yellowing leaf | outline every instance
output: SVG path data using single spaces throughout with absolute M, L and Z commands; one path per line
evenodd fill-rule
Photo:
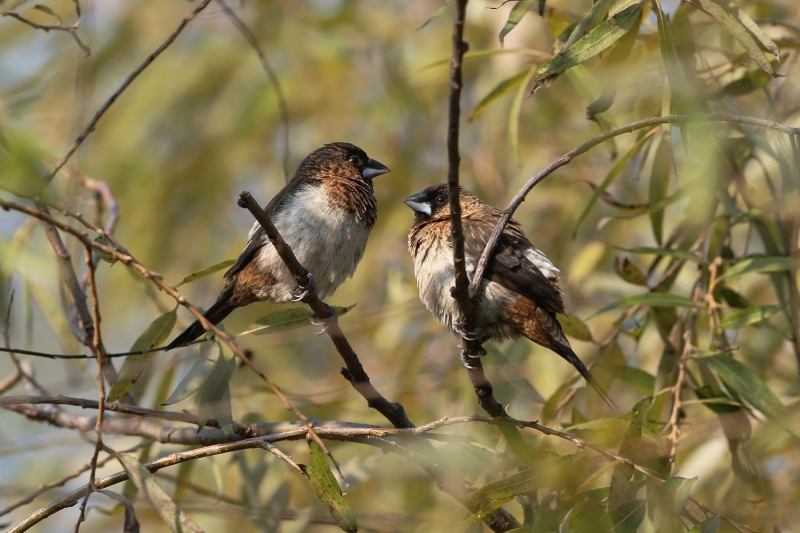
M 209 275 L 231 266 L 237 261 L 234 259 L 229 259 L 204 268 L 186 276 L 182 281 L 175 285 L 176 288 L 185 284 Z

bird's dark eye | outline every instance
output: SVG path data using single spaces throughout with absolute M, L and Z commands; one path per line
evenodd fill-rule
M 356 166 L 360 166 L 362 162 L 358 156 L 351 156 L 348 160 L 350 163 Z
M 447 201 L 448 200 L 447 195 L 442 194 L 437 197 L 436 200 L 438 204 L 445 204 Z

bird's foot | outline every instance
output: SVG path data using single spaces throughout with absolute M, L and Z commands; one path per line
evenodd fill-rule
M 478 326 L 473 330 L 467 330 L 460 321 L 453 324 L 453 331 L 457 334 L 462 338 L 467 341 L 478 341 L 480 338 L 480 334 L 482 330 L 482 327 Z
M 322 326 L 321 330 L 315 333 L 316 335 L 320 335 L 324 334 L 328 332 L 328 328 L 335 324 L 338 324 L 338 316 L 333 308 L 323 302 L 323 305 L 327 308 L 330 315 L 330 318 L 320 320 L 316 315 L 312 315 L 309 319 L 310 323 L 315 326 Z
M 303 302 L 310 292 L 316 291 L 316 286 L 312 276 L 309 272 L 307 275 L 308 282 L 305 287 L 303 287 L 301 292 L 301 288 L 299 285 L 295 285 L 292 289 L 290 289 L 291 296 L 290 300 L 294 302 Z
M 472 353 L 468 353 L 467 349 L 462 345 L 457 345 L 460 349 L 459 359 L 463 366 L 468 370 L 474 370 L 479 368 L 479 364 L 480 358 L 487 354 L 486 350 L 482 347 L 480 347 L 480 351 L 477 355 Z

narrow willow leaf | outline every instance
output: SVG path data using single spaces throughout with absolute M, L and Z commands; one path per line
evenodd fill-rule
M 623 36 L 641 17 L 641 4 L 636 4 L 629 7 L 605 21 L 601 23 L 585 36 L 576 42 L 569 49 L 563 50 L 555 57 L 536 72 L 537 83 L 562 73 L 568 69 L 593 57 L 607 49 Z
M 168 337 L 175 326 L 178 307 L 157 317 L 135 341 L 129 351 L 134 352 L 146 351 L 162 344 Z M 127 356 L 120 370 L 117 382 L 112 386 L 106 401 L 113 402 L 120 398 L 131 389 L 138 378 L 146 368 L 154 352 Z
M 198 424 L 200 428 L 204 427 L 210 418 L 215 418 L 221 413 L 226 416 L 230 411 L 229 382 L 235 369 L 236 360 L 231 353 L 227 351 L 226 347 L 221 347 L 219 356 L 213 370 L 198 391 Z M 227 431 L 231 430 L 231 423 L 227 420 L 217 420 L 221 427 L 226 424 L 228 428 L 222 428 Z M 230 418 L 229 414 L 224 418 Z
M 109 490 L 98 490 L 96 491 L 116 501 L 122 505 L 124 509 L 124 516 L 123 533 L 140 533 L 140 525 L 136 517 L 134 508 L 130 500 L 123 495 Z
M 794 269 L 800 267 L 800 260 L 779 256 L 750 256 L 738 262 L 727 270 L 721 277 L 721 279 L 727 279 L 749 273 L 766 273 L 784 271 Z
M 611 48 L 605 60 L 605 66 L 613 68 L 624 64 L 628 59 L 635 43 L 638 37 L 640 23 L 634 23 L 622 37 Z M 600 96 L 587 107 L 587 117 L 591 118 L 598 114 L 608 110 L 612 105 L 615 99 L 617 90 L 617 78 L 612 76 L 607 78 L 603 84 L 603 89 Z
M 605 307 L 591 316 L 590 319 L 612 310 L 633 307 L 639 305 L 654 307 L 696 307 L 696 304 L 690 299 L 686 297 L 670 293 L 650 292 L 631 296 L 623 298 Z
M 673 501 L 673 512 L 676 514 L 680 513 L 689 497 L 692 486 L 697 481 L 697 477 L 689 479 L 675 476 L 667 480 L 662 486 L 663 490 L 668 493 Z
M 726 84 L 720 91 L 719 97 L 726 95 L 733 96 L 739 96 L 748 94 L 764 88 L 772 78 L 766 73 L 759 69 L 748 69 L 740 77 Z M 774 62 L 774 66 L 777 67 L 777 62 Z
M 201 355 L 183 379 L 178 384 L 168 399 L 163 402 L 162 405 L 171 405 L 181 401 L 196 392 L 208 378 L 216 366 L 216 360 L 209 359 L 205 353 Z
M 430 17 L 417 29 L 420 30 L 428 25 L 432 21 L 445 13 L 447 8 L 452 2 L 454 0 L 445 0 L 444 4 Z
M 720 325 L 724 330 L 730 330 L 761 322 L 781 310 L 781 306 L 768 305 L 766 306 L 752 307 L 736 311 L 726 316 L 721 320 Z
M 617 256 L 614 262 L 614 269 L 618 276 L 628 283 L 643 286 L 647 286 L 647 277 L 641 269 L 626 257 L 622 256 Z
M 720 516 L 714 516 L 703 521 L 695 525 L 688 533 L 716 533 L 718 529 L 721 522 Z
M 123 453 L 114 453 L 115 457 L 119 460 L 131 480 L 137 488 L 146 498 L 155 509 L 173 533 L 205 533 L 191 518 L 185 514 L 156 482 L 152 475 L 134 456 Z
M 237 261 L 234 259 L 229 259 L 204 268 L 186 276 L 182 281 L 175 285 L 176 288 L 219 271 L 233 265 Z
M 668 195 L 668 191 L 670 171 L 672 167 L 672 154 L 668 138 L 665 134 L 662 138 L 656 150 L 649 185 L 649 203 L 651 206 L 661 203 Z M 660 245 L 663 243 L 663 223 L 664 213 L 663 209 L 658 209 L 650 212 L 650 219 L 652 228 L 656 242 Z
M 562 51 L 566 51 L 587 34 L 588 31 L 595 26 L 605 17 L 612 6 L 617 0 L 597 0 L 592 7 L 578 23 L 563 46 Z
M 704 264 L 707 262 L 700 257 L 685 250 L 674 248 L 642 247 L 638 247 L 630 249 L 615 246 L 609 244 L 609 246 L 618 250 L 634 254 L 649 254 L 684 259 L 698 263 Z
M 632 410 L 631 422 L 620 446 L 619 454 L 635 463 L 638 461 L 641 445 L 643 420 L 645 420 L 650 403 L 650 399 L 643 399 L 638 402 Z M 636 490 L 630 481 L 635 471 L 633 467 L 624 463 L 620 463 L 615 466 L 612 476 L 609 494 L 608 507 L 610 512 L 624 505 L 636 500 Z
M 488 483 L 479 489 L 467 495 L 467 498 L 474 501 L 483 498 L 487 498 L 493 500 L 509 498 L 539 489 L 545 485 L 553 475 L 558 473 L 571 460 L 571 456 L 562 456 L 547 460 L 535 466 L 510 475 L 504 478 Z
M 322 473 L 315 468 L 305 465 L 300 465 L 308 479 L 310 485 L 319 498 L 328 508 L 331 515 L 336 522 L 340 529 L 350 533 L 354 533 L 358 531 L 356 521 L 351 509 L 342 495 L 341 490 L 331 471 L 326 460 L 318 464 L 323 469 Z M 312 441 L 309 445 L 311 446 L 313 455 L 313 446 L 317 445 Z M 315 465 L 319 462 L 315 459 Z
M 518 89 L 512 104 L 509 116 L 508 134 L 510 147 L 514 161 L 518 164 L 520 163 L 518 149 L 518 137 L 519 119 L 522 102 L 528 86 L 536 71 L 536 66 L 532 66 L 526 75 Z
M 614 525 L 612 530 L 616 533 L 636 533 L 639 526 L 645 519 L 647 506 L 645 500 L 632 500 L 621 505 L 613 509 L 608 513 Z
M 759 376 L 752 369 L 728 356 L 719 356 L 703 359 L 719 377 L 723 380 L 726 385 L 769 418 L 775 420 L 780 420 L 786 413 L 785 407 Z
M 250 325 L 247 330 L 236 336 L 239 337 L 250 334 L 258 335 L 271 334 L 300 328 L 312 325 L 309 319 L 313 318 L 315 314 L 305 307 L 300 307 L 274 312 L 260 318 Z M 331 307 L 337 316 L 342 316 L 352 310 L 356 304 L 347 307 L 335 306 Z
M 720 294 L 725 301 L 728 305 L 734 308 L 744 309 L 751 307 L 751 303 L 743 296 L 739 293 L 727 287 L 720 287 Z
M 470 121 L 474 120 L 484 112 L 491 104 L 510 92 L 520 85 L 528 75 L 530 69 L 527 69 L 501 82 L 488 94 L 481 101 L 469 115 L 468 120 Z
M 592 342 L 593 340 L 590 329 L 588 327 L 582 320 L 573 315 L 565 314 L 558 314 L 557 319 L 564 333 L 570 337 L 583 341 Z
M 761 69 L 772 77 L 778 76 L 763 51 L 764 47 L 777 56 L 773 50 L 779 53 L 775 44 L 759 29 L 759 33 L 765 37 L 767 41 L 756 40 L 747 26 L 755 27 L 755 23 L 744 13 L 730 2 L 710 0 L 694 0 L 694 3 L 699 4 L 701 9 L 718 21 L 745 49 L 753 60 Z M 745 17 L 748 24 L 743 23 Z M 727 10 L 723 5 L 729 8 Z
M 499 35 L 499 40 L 501 48 L 504 46 L 504 39 L 507 34 L 516 27 L 517 24 L 521 21 L 525 14 L 532 9 L 534 3 L 533 0 L 519 0 L 509 13 L 508 19 L 501 31 Z
M 625 167 L 630 159 L 634 156 L 651 137 L 656 130 L 654 129 L 648 132 L 639 139 L 634 145 L 615 165 L 608 174 L 603 181 L 595 190 L 592 196 L 584 209 L 580 215 L 573 234 L 576 234 L 578 230 L 587 217 L 598 200 L 606 191 L 611 184 L 618 176 Z
M 655 377 L 649 373 L 643 370 L 625 365 L 616 365 L 609 368 L 603 367 L 609 374 L 633 387 L 643 394 L 651 396 L 654 392 Z
M 317 442 L 310 440 L 309 445 L 314 469 L 322 475 L 330 485 L 336 488 L 337 492 L 341 495 L 342 493 L 341 489 L 329 465 L 324 452 Z
M 463 57 L 463 61 L 474 59 L 490 57 L 498 55 L 520 55 L 529 56 L 534 62 L 547 61 L 551 56 L 539 50 L 531 49 L 490 49 L 488 50 L 479 50 L 472 52 L 466 52 Z M 404 78 L 410 78 L 416 75 L 434 68 L 448 65 L 452 57 L 448 57 L 439 59 L 416 69 L 404 75 Z

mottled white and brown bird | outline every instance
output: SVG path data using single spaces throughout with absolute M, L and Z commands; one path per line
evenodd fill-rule
M 389 172 L 389 168 L 368 156 L 361 148 L 349 143 L 337 142 L 319 147 L 301 161 L 292 179 L 266 206 L 265 211 L 302 265 L 308 269 L 320 299 L 330 295 L 348 278 L 352 276 L 364 253 L 368 237 L 377 219 L 377 203 L 373 189 L 373 178 Z M 226 283 L 217 300 L 203 316 L 217 325 L 235 309 L 259 301 L 281 303 L 300 300 L 303 295 L 296 294 L 296 282 L 257 222 L 250 231 L 248 244 L 235 263 L 225 274 Z M 204 328 L 196 321 L 168 345 L 167 350 L 185 345 L 203 334 Z
M 608 398 L 584 364 L 573 351 L 556 317 L 556 313 L 565 313 L 559 282 L 559 271 L 548 258 L 527 239 L 519 223 L 512 219 L 505 228 L 487 266 L 483 280 L 474 300 L 476 311 L 476 335 L 479 341 L 514 339 L 522 336 L 553 351 L 571 364 L 604 399 Z M 461 319 L 457 302 L 451 293 L 455 280 L 447 183 L 435 185 L 407 198 L 405 202 L 416 214 L 409 236 L 409 250 L 412 256 L 421 300 L 430 312 L 443 324 L 459 336 Z M 481 255 L 503 212 L 486 204 L 473 194 L 462 188 L 460 194 L 467 275 L 471 279 Z

